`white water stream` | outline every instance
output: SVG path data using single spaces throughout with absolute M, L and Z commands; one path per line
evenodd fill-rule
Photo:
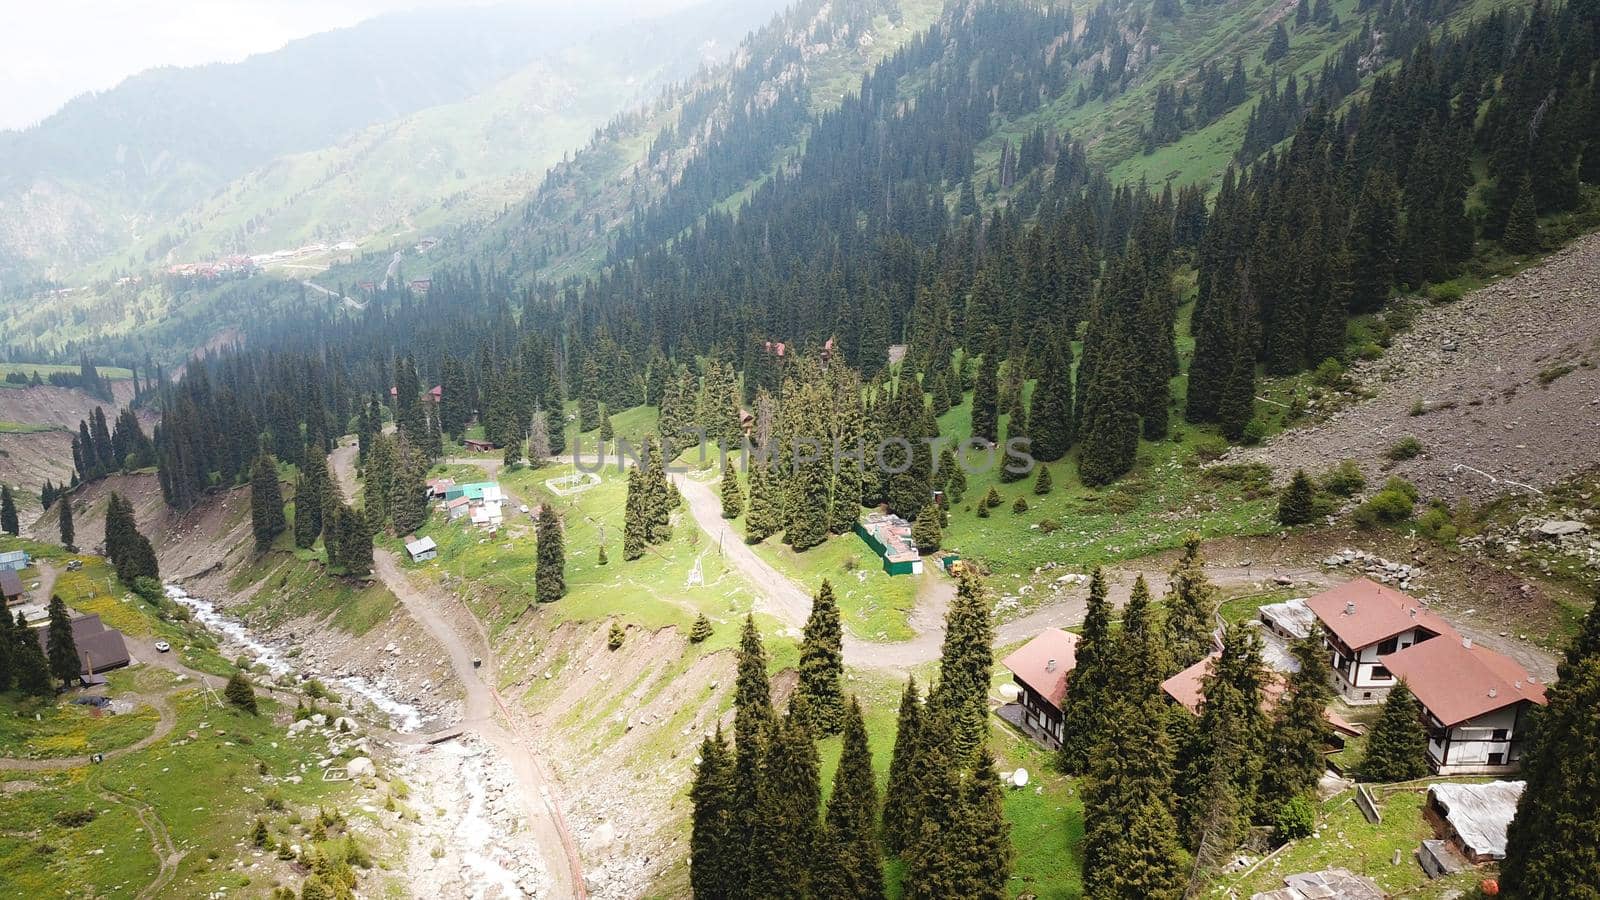
M 245 625 L 221 612 L 212 601 L 188 594 L 183 588 L 170 584 L 165 586 L 167 596 L 187 609 L 208 629 L 231 644 L 245 651 L 274 677 L 297 671 L 282 650 L 255 637 Z M 360 676 L 336 676 L 324 680 L 364 699 L 390 718 L 392 727 L 398 732 L 413 732 L 421 727 L 423 714 L 420 709 L 390 696 L 380 685 Z

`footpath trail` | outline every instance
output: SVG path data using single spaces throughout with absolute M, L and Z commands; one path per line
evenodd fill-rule
M 461 728 L 477 734 L 511 765 L 532 835 L 552 880 L 553 897 L 587 897 L 579 854 L 556 797 L 549 774 L 529 748 L 519 717 L 505 704 L 494 686 L 496 668 L 491 645 L 476 618 L 464 605 L 433 587 L 423 587 L 409 578 L 393 552 L 374 549 L 375 574 L 446 653 L 465 694 Z M 348 498 L 356 495 L 354 464 L 356 446 L 343 444 L 330 456 L 330 466 L 340 488 Z

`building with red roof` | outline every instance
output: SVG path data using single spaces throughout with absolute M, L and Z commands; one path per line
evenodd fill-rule
M 1213 652 L 1205 658 L 1168 678 L 1160 685 L 1168 697 L 1194 715 L 1199 715 L 1204 698 L 1203 681 L 1221 652 Z M 1270 715 L 1275 709 L 1288 688 L 1288 675 L 1278 670 L 1267 670 L 1262 683 L 1261 709 Z M 1323 717 L 1337 731 L 1352 736 L 1363 734 L 1363 728 L 1324 708 Z M 1342 740 L 1333 742 L 1336 747 L 1342 746 Z
M 1517 771 L 1527 734 L 1528 716 L 1533 706 L 1546 704 L 1545 687 L 1513 659 L 1476 644 L 1469 637 L 1425 641 L 1382 657 L 1384 666 L 1396 677 L 1404 680 L 1423 708 L 1429 737 L 1428 756 L 1430 765 L 1439 775 L 1499 775 Z
M 1347 701 L 1356 705 L 1382 702 L 1398 680 L 1380 658 L 1442 636 L 1456 641 L 1460 637 L 1449 623 L 1420 604 L 1417 600 L 1393 588 L 1363 578 L 1351 581 L 1307 599 L 1306 605 L 1319 621 L 1338 689 Z
M 1021 726 L 1051 749 L 1060 749 L 1063 735 L 1063 718 L 1062 709 L 1067 688 L 1067 676 L 1075 667 L 1079 636 L 1058 628 L 1048 628 L 1006 657 L 1002 663 L 1012 674 L 1019 691 L 1018 703 Z

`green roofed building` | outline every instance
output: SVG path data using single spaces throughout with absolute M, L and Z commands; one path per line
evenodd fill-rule
M 883 569 L 888 575 L 921 574 L 923 567 L 922 559 L 911 536 L 911 523 L 900 517 L 890 513 L 872 513 L 857 521 L 853 531 L 883 560 Z

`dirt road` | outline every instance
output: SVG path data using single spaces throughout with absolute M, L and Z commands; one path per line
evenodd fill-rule
M 529 742 L 522 734 L 519 717 L 506 706 L 494 687 L 496 666 L 489 641 L 469 608 L 436 588 L 412 582 L 393 553 L 379 549 L 374 550 L 375 574 L 448 655 L 452 668 L 465 693 L 461 727 L 476 733 L 510 764 L 517 781 L 530 831 L 551 878 L 554 897 L 587 897 L 580 857 L 551 786 L 552 780 L 529 748 Z M 354 463 L 357 447 L 343 444 L 330 456 L 330 467 L 341 490 L 349 498 L 356 494 Z

